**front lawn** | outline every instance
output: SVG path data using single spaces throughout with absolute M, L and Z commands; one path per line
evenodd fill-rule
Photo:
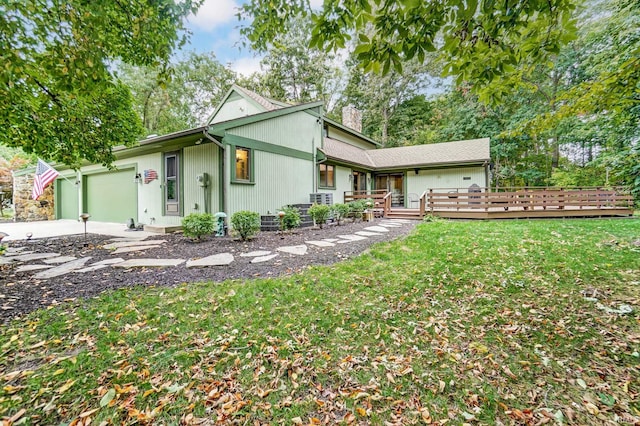
M 329 267 L 313 267 L 302 274 L 283 279 L 190 284 L 175 288 L 123 290 L 41 311 L 0 328 L 0 416 L 19 424 L 129 424 L 133 423 L 176 424 L 333 424 L 339 422 L 359 424 L 518 424 L 557 423 L 579 424 L 634 423 L 640 420 L 640 219 L 423 223 L 406 239 L 377 246 L 355 259 Z

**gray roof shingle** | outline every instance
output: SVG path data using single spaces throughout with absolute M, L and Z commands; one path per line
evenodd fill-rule
M 325 143 L 321 151 L 329 158 L 374 169 L 385 169 L 453 164 L 478 163 L 490 160 L 490 142 L 489 138 L 478 139 L 422 145 L 365 150 L 346 143 L 325 137 Z

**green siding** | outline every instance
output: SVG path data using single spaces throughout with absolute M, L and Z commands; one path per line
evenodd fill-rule
M 58 219 L 72 219 L 77 220 L 79 216 L 79 207 L 78 186 L 72 183 L 77 177 L 73 175 L 66 176 L 68 180 L 61 178 L 56 179 L 55 195 L 56 217 Z
M 337 140 L 356 146 L 362 149 L 376 149 L 377 147 L 373 144 L 361 139 L 358 137 L 333 127 L 329 126 L 328 132 L 328 137 Z
M 209 212 L 214 213 L 220 210 L 220 206 L 219 202 L 220 198 L 219 148 L 214 143 L 209 143 L 183 149 L 183 172 L 182 176 L 184 203 L 184 216 L 193 213 L 203 213 L 206 211 L 205 200 L 205 191 L 208 202 Z M 203 173 L 208 173 L 209 185 L 205 188 L 199 186 L 195 177 Z
M 85 191 L 84 195 L 85 201 L 85 212 L 91 214 L 91 220 L 106 222 L 116 222 L 125 223 L 130 217 L 137 221 L 137 185 L 133 181 L 135 173 L 135 168 L 127 169 L 103 173 L 92 174 L 85 176 Z
M 481 187 L 486 187 L 485 169 L 482 167 L 467 167 L 463 168 L 435 169 L 420 170 L 416 176 L 414 169 L 406 171 L 406 181 L 407 193 L 414 193 L 420 196 L 422 192 L 432 189 L 442 189 L 467 188 L 474 183 Z M 463 177 L 470 177 L 471 179 L 465 181 Z
M 232 184 L 228 185 L 228 214 L 232 214 L 240 210 L 249 210 L 265 214 L 269 211 L 273 213 L 282 206 L 288 204 L 308 203 L 310 193 L 314 192 L 313 187 L 313 176 L 315 169 L 313 162 L 261 151 L 254 151 L 255 171 L 255 185 Z M 227 153 L 228 159 L 232 159 L 231 153 Z
M 321 126 L 313 115 L 302 111 L 251 124 L 227 130 L 227 134 L 235 135 L 259 141 L 263 141 L 271 144 L 304 152 L 313 153 L 316 148 L 320 147 Z
M 237 94 L 232 94 L 225 104 L 217 111 L 210 123 L 217 123 L 226 121 L 237 118 L 260 113 L 265 111 L 265 107 L 257 106 L 256 102 L 251 102 L 241 97 Z

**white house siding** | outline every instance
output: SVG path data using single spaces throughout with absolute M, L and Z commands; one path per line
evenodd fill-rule
M 321 128 L 316 117 L 306 112 L 299 112 L 290 114 L 228 130 L 227 133 L 234 135 L 265 142 L 280 146 L 310 153 L 315 153 L 315 148 L 320 147 L 320 142 Z
M 183 170 L 182 174 L 183 184 L 183 212 L 185 216 L 191 213 L 205 213 L 205 190 L 209 200 L 209 213 L 214 213 L 220 210 L 220 196 L 219 183 L 220 179 L 219 166 L 219 148 L 213 143 L 204 144 L 188 147 L 183 150 Z M 195 177 L 204 173 L 208 173 L 209 184 L 206 188 L 199 186 Z
M 218 110 L 211 123 L 217 123 L 259 113 L 264 112 L 264 109 L 258 107 L 253 103 L 243 98 L 236 94 L 232 94 L 225 104 Z
M 486 182 L 485 169 L 482 167 L 467 167 L 463 168 L 458 168 L 422 170 L 416 175 L 413 169 L 406 172 L 407 182 L 407 194 L 415 193 L 419 196 L 425 191 L 432 189 L 453 189 L 462 188 L 466 189 L 474 183 L 481 187 L 486 187 Z M 465 180 L 464 177 L 469 177 L 469 180 Z
M 309 194 L 313 192 L 313 179 L 314 167 L 311 161 L 255 150 L 254 159 L 255 184 L 228 184 L 228 211 L 229 215 L 241 210 L 248 210 L 257 212 L 261 214 L 273 213 L 284 205 L 291 204 L 308 203 Z M 229 164 L 234 164 L 231 151 L 229 153 Z

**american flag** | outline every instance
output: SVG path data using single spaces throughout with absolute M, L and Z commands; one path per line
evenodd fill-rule
M 146 169 L 148 170 L 144 170 L 144 183 L 147 184 L 153 180 L 158 179 L 158 176 L 156 171 L 152 169 Z
M 40 159 L 38 159 L 37 165 L 34 178 L 32 194 L 32 198 L 36 200 L 42 195 L 46 186 L 54 180 L 59 174 L 56 170 Z

